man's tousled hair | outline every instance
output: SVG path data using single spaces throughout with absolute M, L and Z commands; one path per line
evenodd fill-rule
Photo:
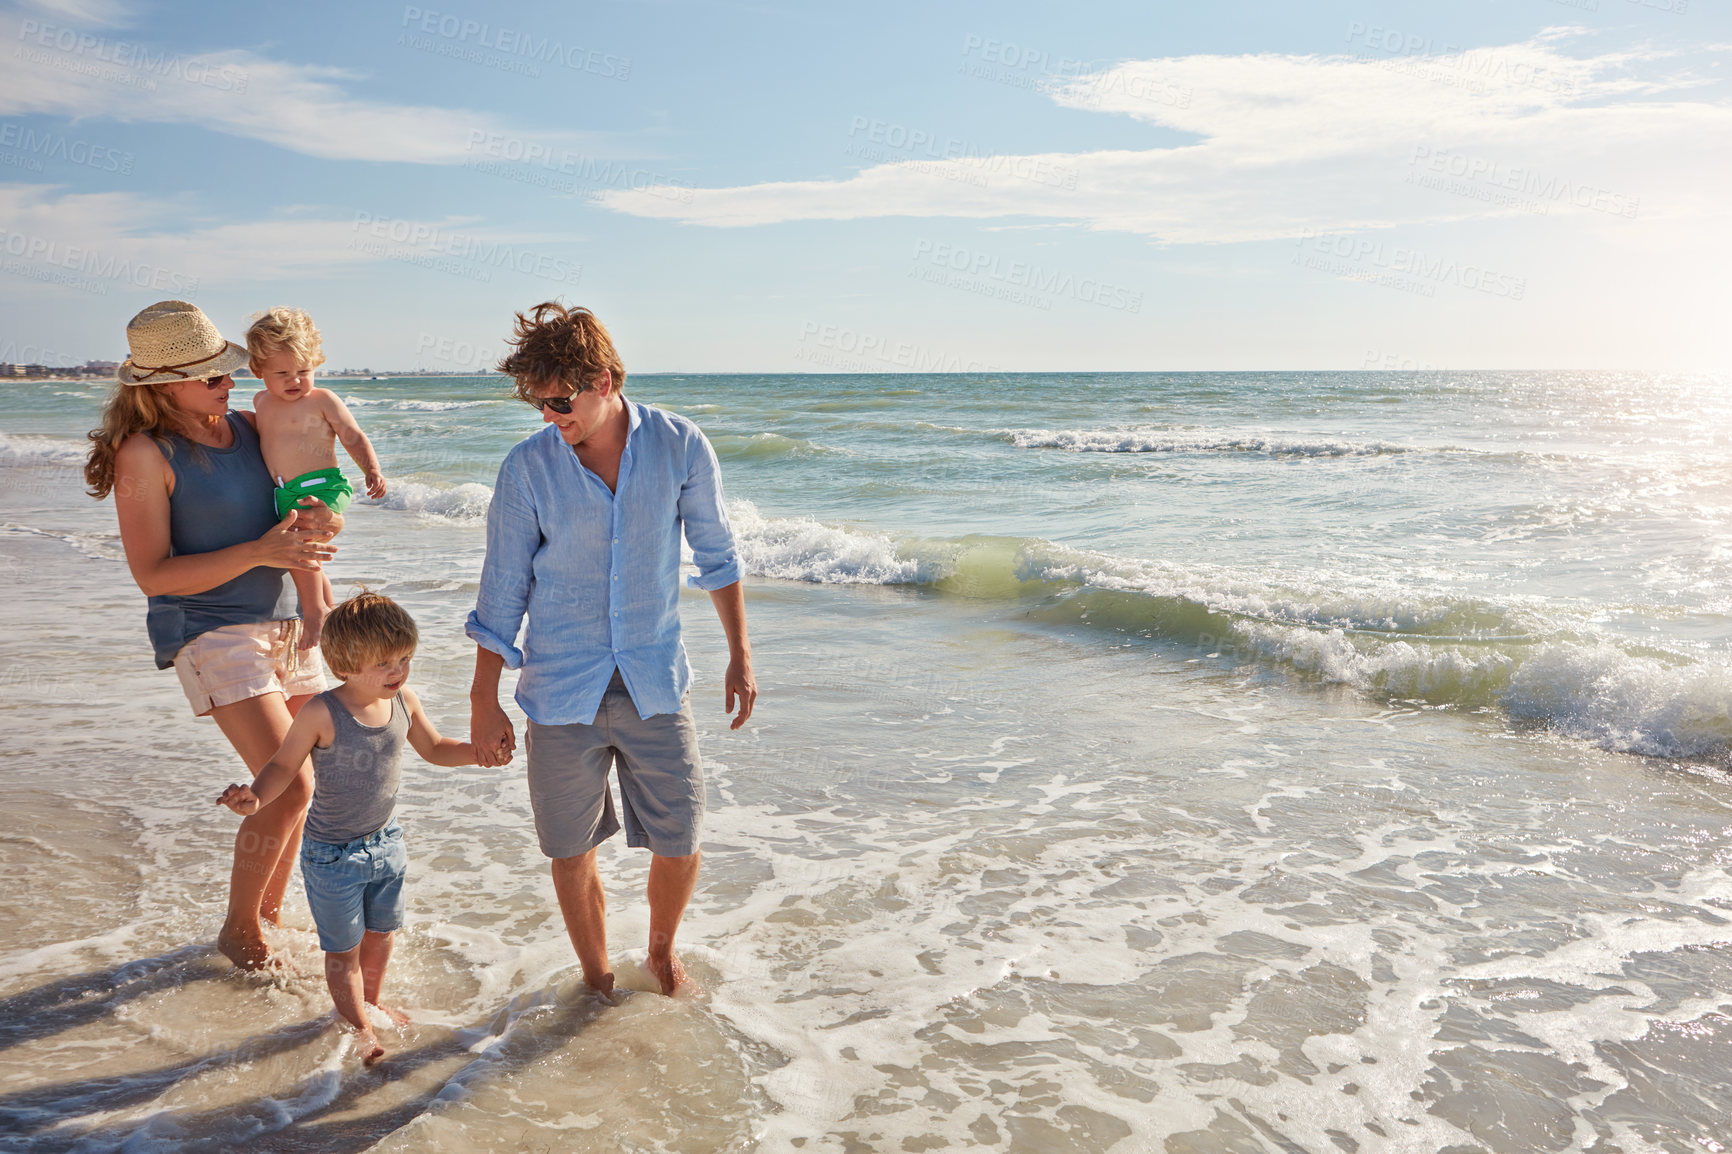
M 514 380 L 518 397 L 531 401 L 531 390 L 557 384 L 576 391 L 592 387 L 603 372 L 611 374 L 616 393 L 622 389 L 627 374 L 609 332 L 588 308 L 567 306 L 556 300 L 537 304 L 529 314 L 515 313 L 514 335 L 508 343 L 510 350 L 498 363 L 498 371 Z

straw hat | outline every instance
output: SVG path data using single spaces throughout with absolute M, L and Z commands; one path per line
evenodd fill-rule
M 126 332 L 130 353 L 117 372 L 119 382 L 135 385 L 217 377 L 231 372 L 249 363 L 246 349 L 224 339 L 206 315 L 197 307 L 185 301 L 169 300 L 148 306 L 129 321 Z

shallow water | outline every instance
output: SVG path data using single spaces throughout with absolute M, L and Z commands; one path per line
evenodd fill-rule
M 750 726 L 729 734 L 718 693 L 725 652 L 705 597 L 683 602 L 711 800 L 704 873 L 680 940 L 705 993 L 687 1001 L 631 992 L 610 1006 L 583 996 L 531 830 L 520 762 L 504 769 L 408 767 L 400 809 L 412 856 L 409 910 L 389 985 L 415 1018 L 380 1071 L 362 1071 L 332 1024 L 303 901 L 293 887 L 282 942 L 301 975 L 234 975 L 213 954 L 234 820 L 210 801 L 241 768 L 211 724 L 190 718 L 173 677 L 153 670 L 108 507 L 81 497 L 69 462 L 95 403 L 75 385 L 11 386 L 0 412 L 0 723 L 8 756 L 0 800 L 0 1150 L 715 1150 L 1698 1151 L 1732 1143 L 1732 880 L 1728 876 L 1727 691 L 1725 414 L 1710 383 L 1627 377 L 1245 373 L 1183 378 L 644 378 L 633 393 L 690 413 L 716 441 L 752 579 L 747 598 L 763 696 Z M 356 505 L 333 576 L 341 592 L 364 581 L 404 601 L 423 627 L 414 676 L 433 719 L 461 734 L 472 649 L 460 635 L 481 560 L 480 518 L 497 458 L 535 419 L 467 381 L 337 383 L 377 442 L 396 491 L 382 506 Z M 616 965 L 629 983 L 647 928 L 644 854 L 604 847 Z

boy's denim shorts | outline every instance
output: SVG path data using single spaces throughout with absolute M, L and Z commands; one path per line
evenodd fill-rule
M 302 838 L 300 862 L 306 894 L 318 932 L 321 950 L 332 954 L 350 951 L 361 943 L 364 931 L 388 933 L 401 927 L 404 913 L 403 885 L 408 863 L 401 827 L 393 820 L 376 833 L 339 845 Z

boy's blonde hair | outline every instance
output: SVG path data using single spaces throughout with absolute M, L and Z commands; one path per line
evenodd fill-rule
M 256 315 L 245 336 L 251 368 L 256 372 L 268 356 L 285 349 L 292 352 L 309 366 L 315 368 L 325 363 L 320 332 L 307 312 L 301 309 L 277 306 Z
M 399 605 L 385 596 L 368 591 L 364 591 L 338 604 L 325 620 L 319 646 L 333 672 L 342 677 L 353 675 L 373 663 L 414 651 L 418 643 L 418 630 L 412 617 Z

